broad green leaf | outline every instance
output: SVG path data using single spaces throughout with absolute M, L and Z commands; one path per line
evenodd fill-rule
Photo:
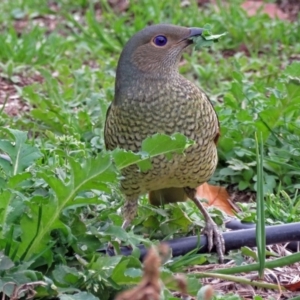
M 39 176 L 45 180 L 53 190 L 57 198 L 59 207 L 57 209 L 57 215 L 60 214 L 62 209 L 71 205 L 76 204 L 75 198 L 79 192 L 91 189 L 96 189 L 100 190 L 102 189 L 107 190 L 107 183 L 113 183 L 116 179 L 116 173 L 113 167 L 112 163 L 108 154 L 100 155 L 96 158 L 91 158 L 87 159 L 81 163 L 70 157 L 68 158 L 71 168 L 71 178 L 67 183 L 61 180 L 50 173 L 43 172 L 39 172 Z
M 142 143 L 141 152 L 134 153 L 131 151 L 126 151 L 122 149 L 115 149 L 112 153 L 116 166 L 120 170 L 129 166 L 136 164 L 140 167 L 141 171 L 146 171 L 151 168 L 151 158 L 160 155 L 166 155 L 170 160 L 173 153 L 183 153 L 184 150 L 193 144 L 193 141 L 192 141 L 180 133 L 176 133 L 170 136 L 163 134 L 156 134 L 152 136 L 145 139 Z
M 3 254 L 3 252 L 0 252 L 0 269 L 1 273 L 2 271 L 11 269 L 14 265 L 14 264 L 11 259 Z
M 176 133 L 170 136 L 163 134 L 156 134 L 146 139 L 142 143 L 142 147 L 141 152 L 148 156 L 148 157 L 152 157 L 163 154 L 170 158 L 172 153 L 183 153 L 185 149 L 194 144 L 194 142 L 182 134 Z
M 13 188 L 17 188 L 22 182 L 31 178 L 32 178 L 32 174 L 29 172 L 23 172 L 25 173 L 20 173 L 15 175 L 11 177 L 10 177 L 8 182 L 7 187 L 12 189 Z
M 112 273 L 114 272 L 115 268 L 120 262 L 123 258 L 122 256 L 111 256 L 113 257 L 107 256 L 100 256 L 102 257 L 98 257 L 96 261 L 91 263 L 90 265 L 90 269 L 96 271 L 102 270 L 100 271 L 104 274 L 105 274 L 106 277 L 111 277 Z
M 9 173 L 10 176 L 15 175 L 23 171 L 33 163 L 37 159 L 43 155 L 40 152 L 37 147 L 29 145 L 27 142 L 27 133 L 18 130 L 6 128 L 0 129 L 5 132 L 13 138 L 13 142 L 6 140 L 0 140 L 0 149 L 4 152 L 10 157 L 12 165 L 11 164 L 11 169 Z
M 300 101 L 300 84 L 295 82 L 296 81 L 291 81 L 286 84 L 287 95 L 286 100 L 287 103 L 282 103 L 285 104 L 286 104 L 285 111 L 285 112 L 289 112 L 289 111 L 294 109 L 295 110 L 299 109 Z M 300 75 L 299 78 L 300 80 Z
M 61 287 L 67 287 L 70 285 L 75 285 L 82 277 L 82 275 L 80 275 L 77 269 L 73 267 L 72 268 L 67 266 L 68 265 L 57 265 L 53 271 L 52 274 L 53 274 L 53 278 L 56 284 Z
M 58 204 L 56 199 L 44 198 L 40 196 L 36 196 L 27 204 L 30 209 L 30 213 L 23 215 L 20 222 L 22 231 L 22 242 L 18 250 L 18 257 L 24 256 L 24 259 L 27 260 L 31 258 L 35 255 L 39 253 L 48 248 L 49 243 L 53 242 L 50 237 L 51 231 L 54 229 L 59 229 L 67 236 L 70 232 L 70 231 L 67 225 L 60 221 L 59 217 L 59 213 L 57 212 Z M 44 256 L 51 254 L 51 252 L 47 252 Z M 47 257 L 51 260 L 51 256 Z
M 81 164 L 74 159 L 70 157 L 68 159 L 71 166 L 72 171 L 71 175 L 70 188 L 78 192 L 91 189 L 95 189 L 108 191 L 106 183 L 111 183 L 115 182 L 116 178 L 116 172 L 112 164 L 110 156 L 106 153 L 100 155 L 94 159 L 95 158 L 91 158 L 87 159 Z
M 170 223 L 171 223 L 182 229 L 184 231 L 188 229 L 192 222 L 190 218 L 187 215 L 182 209 L 180 206 L 176 205 L 172 206 L 171 217 Z
M 292 77 L 300 79 L 300 62 L 294 61 L 294 62 L 287 66 L 285 70 L 283 71 L 284 73 L 285 74 Z
M 110 236 L 115 236 L 113 237 L 117 238 L 122 241 L 127 241 L 128 239 L 128 233 L 122 227 L 111 225 L 109 225 L 107 229 L 103 232 L 101 234 L 109 235 Z
M 79 293 L 71 294 L 61 294 L 57 297 L 61 300 L 101 300 L 101 299 L 95 296 L 91 293 L 87 292 L 77 292 Z
M 6 174 L 11 174 L 12 167 L 12 163 L 10 157 L 7 155 L 0 155 L 0 166 Z M 0 141 L 0 146 L 1 144 L 1 142 L 5 144 L 5 143 L 9 143 L 6 141 Z
M 112 280 L 113 280 L 118 284 L 130 284 L 130 279 L 131 281 L 132 277 L 126 276 L 125 273 L 128 263 L 129 263 L 129 259 L 123 259 L 115 268 L 111 276 Z
M 70 228 L 60 220 L 61 214 L 63 210 L 73 204 L 75 198 L 80 191 L 91 189 L 104 189 L 106 186 L 106 182 L 111 183 L 116 179 L 116 173 L 108 154 L 100 155 L 97 157 L 84 160 L 81 164 L 71 157 L 68 158 L 71 168 L 70 180 L 67 183 L 51 174 L 50 171 L 39 172 L 38 175 L 46 181 L 53 190 L 55 197 L 46 199 L 37 197 L 34 204 L 32 200 L 29 205 L 32 213 L 30 216 L 24 215 L 21 220 L 21 226 L 23 233 L 23 241 L 22 245 L 19 249 L 19 255 L 25 255 L 25 258 L 28 259 L 46 247 L 50 240 L 50 234 L 53 229 L 59 229 L 63 231 L 66 236 L 70 234 Z
M 120 169 L 122 169 L 142 161 L 142 159 L 140 153 L 135 153 L 131 151 L 125 151 L 127 150 L 116 148 L 112 153 L 113 158 L 117 168 Z M 149 162 L 149 168 L 151 168 L 151 164 Z
M 133 270 L 131 269 L 141 268 L 141 265 L 138 259 L 131 256 L 127 256 L 129 257 L 123 257 L 119 264 L 115 267 L 111 276 L 111 279 L 120 285 L 127 284 L 136 284 L 140 282 L 141 277 L 136 276 L 132 276 L 131 271 L 128 272 L 127 270 Z
M 24 199 L 24 195 L 16 191 L 10 190 L 6 189 L 8 190 L 0 190 L 0 229 L 1 227 L 0 234 L 0 238 L 3 238 L 10 229 L 13 224 L 19 222 L 17 222 L 21 215 L 23 215 L 25 207 Z
M 134 277 L 132 278 L 137 277 L 141 278 L 139 277 L 141 277 L 143 273 L 141 269 L 133 268 L 128 268 L 124 273 L 125 276 Z

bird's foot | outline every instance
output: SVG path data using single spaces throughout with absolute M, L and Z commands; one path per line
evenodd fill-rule
M 203 215 L 205 219 L 205 223 L 206 223 L 203 233 L 206 234 L 208 242 L 208 250 L 211 251 L 214 245 L 215 245 L 217 253 L 219 257 L 219 262 L 222 263 L 224 259 L 225 245 L 224 239 L 220 231 L 219 231 L 217 226 L 209 214 L 206 210 L 201 202 L 198 198 L 196 193 L 196 189 L 190 188 L 189 189 L 188 187 L 184 189 L 187 195 L 195 204 L 199 209 Z
M 219 263 L 223 263 L 224 258 L 225 246 L 225 242 L 221 232 L 219 231 L 218 227 L 215 223 L 210 217 L 206 222 L 205 228 L 203 229 L 203 233 L 207 236 L 208 246 L 209 253 L 212 249 L 214 245 L 215 246 L 219 259 Z

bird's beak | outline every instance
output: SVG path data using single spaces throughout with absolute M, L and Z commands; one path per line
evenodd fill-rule
M 188 38 L 199 36 L 201 36 L 203 32 L 203 28 L 189 28 L 190 32 L 190 36 L 189 34 Z
M 189 45 L 193 44 L 193 40 L 192 38 L 194 37 L 201 36 L 203 32 L 204 29 L 202 28 L 189 28 L 190 33 L 189 34 L 187 37 L 180 41 L 180 42 L 184 41 L 185 43 L 183 44 L 185 44 L 184 48 L 188 46 Z

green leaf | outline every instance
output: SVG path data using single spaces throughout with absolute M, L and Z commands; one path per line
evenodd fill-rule
M 183 135 L 179 133 L 176 133 L 170 136 L 163 134 L 156 134 L 152 136 L 145 139 L 142 143 L 141 152 L 134 153 L 131 151 L 126 151 L 122 149 L 115 149 L 112 153 L 116 166 L 120 170 L 129 166 L 136 164 L 140 167 L 141 171 L 146 171 L 151 168 L 151 163 L 150 159 L 156 156 L 161 155 L 166 155 L 170 160 L 173 153 L 183 153 L 185 149 L 192 145 L 195 143 Z
M 174 230 L 176 230 L 176 228 L 181 228 L 181 229 L 183 232 L 188 230 L 188 228 L 192 223 L 191 219 L 186 214 L 179 205 L 172 205 L 171 209 L 171 219 L 167 221 L 167 227 L 171 227 L 174 226 Z M 161 226 L 163 225 L 162 223 Z
M 28 260 L 32 258 L 35 254 L 37 255 L 43 253 L 43 251 L 47 251 L 47 253 L 42 255 L 48 258 L 50 263 L 52 254 L 48 246 L 49 244 L 53 243 L 50 238 L 50 234 L 53 229 L 61 229 L 67 236 L 68 230 L 67 225 L 61 222 L 58 217 L 56 219 L 56 208 L 58 207 L 57 203 L 55 199 L 44 198 L 40 196 L 34 196 L 31 200 L 27 205 L 31 213 L 25 214 L 21 217 L 20 223 L 22 231 L 22 242 L 18 249 L 18 257 L 23 257 L 24 260 Z
M 248 256 L 252 258 L 256 261 L 257 261 L 257 253 L 250 248 L 245 246 L 241 248 L 241 251 L 243 255 Z
M 192 275 L 187 275 L 187 287 L 188 293 L 189 293 L 194 296 L 196 295 L 198 290 L 199 290 L 199 287 L 201 287 L 202 283 L 200 282 L 198 278 L 197 278 Z
M 128 268 L 124 273 L 125 276 L 134 277 L 132 278 L 138 277 L 140 278 L 143 274 L 142 270 L 141 269 L 133 268 Z
M 218 42 L 219 38 L 220 38 L 228 33 L 224 33 L 216 35 L 209 35 L 211 34 L 205 35 L 205 30 L 204 33 L 201 35 L 192 37 L 191 39 L 195 45 L 195 49 L 197 50 L 201 48 L 202 47 L 208 47 L 212 45 L 213 43 Z M 208 32 L 207 29 L 206 32 Z
M 284 71 L 284 74 L 291 77 L 300 79 L 300 62 L 295 61 L 295 62 L 291 63 L 293 64 L 288 65 Z
M 10 174 L 12 169 L 12 163 L 10 157 L 7 155 L 0 155 L 0 166 L 4 171 L 6 174 Z M 0 142 L 0 147 L 1 145 L 1 140 Z M 4 142 L 3 140 L 2 143 Z
M 116 148 L 112 153 L 113 158 L 117 168 L 120 170 L 129 166 L 137 163 L 142 161 L 142 159 L 140 153 L 135 153 L 131 151 L 125 151 L 127 150 Z M 151 165 L 149 161 L 149 168 L 151 168 Z
M 122 241 L 127 241 L 128 237 L 128 232 L 127 234 L 126 230 L 121 227 L 112 225 L 109 225 L 107 229 L 103 232 L 101 233 L 103 234 L 111 236 L 115 236 L 113 237 L 117 238 Z
M 14 268 L 14 264 L 11 259 L 3 254 L 3 252 L 0 252 L 0 271 L 8 270 L 12 268 L 13 266 Z
M 0 200 L 1 198 L 0 205 L 0 238 L 3 238 L 10 229 L 14 224 L 15 222 L 17 223 L 18 219 L 23 215 L 25 207 L 24 196 L 16 191 L 7 189 L 5 190 L 0 190 Z
M 114 272 L 115 268 L 120 262 L 123 259 L 125 259 L 121 256 L 111 256 L 113 257 L 105 256 L 100 256 L 102 257 L 98 257 L 96 261 L 91 263 L 90 265 L 90 269 L 96 271 L 102 270 L 105 274 L 105 277 L 111 277 L 112 273 Z
M 200 265 L 204 264 L 207 260 L 207 258 L 203 255 L 197 254 L 194 254 L 190 255 L 181 257 L 176 261 L 174 262 L 170 268 L 173 272 L 178 271 L 184 266 Z
M 99 300 L 101 299 L 95 296 L 91 293 L 87 292 L 77 292 L 79 293 L 71 294 L 62 294 L 57 297 L 61 300 Z
M 142 142 L 142 147 L 141 152 L 150 157 L 154 157 L 155 156 L 164 154 L 170 159 L 172 156 L 169 154 L 176 153 L 183 153 L 185 149 L 186 149 L 195 143 L 182 134 L 176 133 L 170 136 L 163 134 L 156 134 L 146 139 Z
M 132 281 L 133 277 L 131 276 L 126 276 L 125 273 L 127 266 L 129 262 L 129 259 L 124 259 L 116 266 L 112 274 L 111 278 L 118 284 L 131 284 L 138 283 L 139 280 L 138 279 L 133 282 Z
M 74 285 L 83 277 L 81 276 L 76 268 L 72 268 L 65 265 L 57 265 L 53 271 L 52 274 L 53 274 L 53 278 L 56 284 L 57 285 L 61 287 L 67 287 L 71 285 Z
M 106 189 L 106 183 L 112 183 L 116 178 L 116 173 L 111 161 L 110 154 L 102 154 L 95 158 L 91 158 L 84 160 L 80 163 L 71 157 L 67 157 L 71 168 L 70 180 L 65 182 L 56 177 L 46 170 L 38 172 L 39 177 L 43 178 L 49 185 L 53 189 L 54 197 L 45 199 L 41 197 L 37 197 L 28 204 L 31 210 L 31 216 L 23 215 L 21 221 L 21 226 L 23 233 L 22 237 L 23 241 L 22 245 L 19 249 L 19 255 L 25 255 L 26 260 L 46 248 L 46 246 L 50 241 L 50 234 L 53 229 L 60 229 L 67 237 L 70 233 L 70 228 L 59 219 L 64 208 L 76 203 L 75 198 L 79 192 L 92 189 Z M 49 251 L 46 255 L 52 255 Z
M 266 257 L 266 244 L 265 221 L 265 216 L 264 193 L 264 189 L 263 156 L 263 144 L 262 133 L 260 132 L 259 139 L 256 134 L 256 150 L 257 172 L 257 200 L 256 198 L 257 204 L 256 211 L 257 215 L 256 228 L 256 239 L 258 254 L 259 274 L 259 278 L 262 279 L 264 275 L 264 272 L 266 260 L 265 255 Z
M 140 265 L 140 264 L 137 259 L 131 256 L 125 258 L 123 258 L 119 264 L 115 267 L 111 276 L 111 279 L 120 285 L 127 284 L 135 284 L 139 283 L 140 279 L 140 277 L 134 276 L 132 276 L 131 271 L 128 272 L 127 270 L 131 270 L 133 265 L 133 267 L 136 267 Z
M 32 178 L 32 174 L 29 172 L 26 172 L 17 174 L 16 175 L 11 177 L 8 182 L 7 187 L 13 189 L 13 188 L 17 188 L 21 183 L 28 179 Z
M 33 163 L 37 159 L 43 155 L 40 152 L 37 147 L 33 146 L 27 144 L 27 133 L 18 130 L 7 128 L 0 129 L 13 138 L 13 142 L 6 140 L 0 140 L 0 149 L 6 153 L 10 157 L 11 161 L 11 166 L 9 174 L 10 176 L 15 175 L 23 171 Z M 7 171 L 7 164 L 5 167 Z

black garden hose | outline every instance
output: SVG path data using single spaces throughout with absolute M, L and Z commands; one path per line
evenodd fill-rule
M 225 245 L 226 251 L 238 249 L 244 246 L 252 247 L 256 247 L 255 224 L 249 223 L 242 223 L 237 220 L 231 220 L 226 223 L 226 227 L 232 229 L 240 229 L 223 233 L 223 237 L 225 241 Z M 268 245 L 282 243 L 293 242 L 292 247 L 296 252 L 298 248 L 298 241 L 300 241 L 300 222 L 296 223 L 293 223 L 281 225 L 266 226 L 266 244 Z M 204 234 L 199 236 L 191 236 L 165 241 L 169 245 L 172 250 L 173 257 L 183 255 L 199 247 L 198 253 L 208 253 L 207 244 L 207 238 Z M 139 245 L 138 247 L 141 252 L 140 257 L 142 260 L 147 252 L 147 250 L 144 245 Z M 121 254 L 126 256 L 131 254 L 132 250 L 127 247 L 121 247 Z M 106 251 L 108 255 L 114 255 L 113 249 L 109 249 Z M 216 251 L 213 247 L 212 252 Z M 239 228 L 248 228 L 246 229 L 241 229 Z

